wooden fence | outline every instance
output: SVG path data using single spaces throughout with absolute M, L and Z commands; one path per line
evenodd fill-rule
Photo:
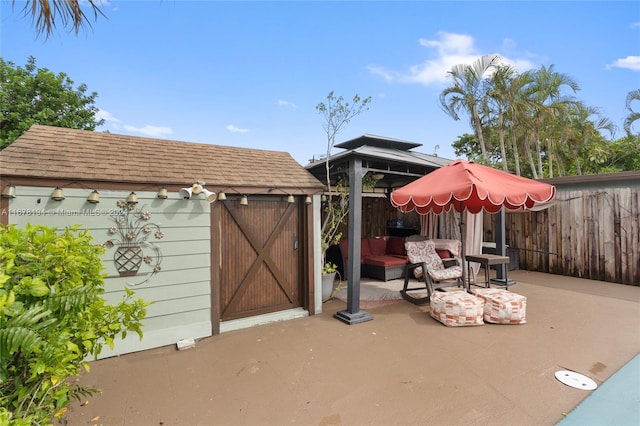
M 640 286 L 640 171 L 600 175 L 567 177 L 544 180 L 557 188 L 555 204 L 547 210 L 505 214 L 506 242 L 510 248 L 518 250 L 520 268 L 529 270 Z M 402 214 L 391 206 L 388 198 L 363 198 L 362 237 L 388 234 L 387 220 L 402 219 L 406 226 L 419 227 L 420 221 L 417 213 Z M 438 232 L 441 238 L 460 238 L 457 215 L 443 214 L 439 221 Z M 485 214 L 483 219 L 484 227 L 483 241 L 495 242 L 495 215 Z M 345 224 L 343 231 L 346 237 L 347 228 Z
M 510 213 L 505 214 L 506 241 L 509 246 L 519 251 L 519 266 L 523 269 L 640 286 L 640 172 L 616 174 L 621 180 L 613 180 L 614 176 L 600 175 L 600 179 L 593 178 L 551 179 L 547 181 L 557 186 L 557 193 L 554 205 L 546 210 L 536 212 Z M 495 215 L 484 215 L 484 241 L 495 241 Z

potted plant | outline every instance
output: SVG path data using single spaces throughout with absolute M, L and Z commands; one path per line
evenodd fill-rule
M 335 289 L 334 287 L 335 279 L 337 271 L 337 265 L 333 263 L 327 262 L 323 265 L 322 276 L 322 300 L 325 301 L 332 298 Z
M 331 298 L 334 290 L 334 286 L 337 269 L 337 265 L 327 259 L 326 254 L 330 246 L 339 244 L 342 237 L 341 225 L 344 223 L 348 215 L 348 189 L 339 182 L 336 191 L 329 190 L 328 194 L 323 203 L 323 209 L 324 217 L 322 225 L 321 242 L 323 264 L 322 273 L 322 300 L 325 301 Z

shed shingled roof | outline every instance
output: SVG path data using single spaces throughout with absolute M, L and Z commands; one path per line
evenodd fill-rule
M 59 179 L 101 181 L 176 184 L 204 181 L 208 185 L 247 187 L 277 187 L 318 189 L 324 186 L 286 152 L 253 149 L 149 138 L 38 125 L 34 125 L 9 146 L 0 152 L 0 166 L 2 175 Z

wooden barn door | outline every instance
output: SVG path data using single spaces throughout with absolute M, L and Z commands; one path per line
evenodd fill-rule
M 299 203 L 288 203 L 281 197 L 251 197 L 247 206 L 240 205 L 238 200 L 225 201 L 221 213 L 220 246 L 221 250 L 220 281 L 220 316 L 222 321 L 246 317 L 298 307 L 302 306 L 302 248 Z

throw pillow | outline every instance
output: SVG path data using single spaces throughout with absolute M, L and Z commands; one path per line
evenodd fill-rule
M 371 255 L 376 256 L 382 256 L 386 254 L 386 250 L 387 242 L 383 237 L 376 237 L 372 238 L 368 238 L 369 246 Z
M 388 255 L 395 255 L 404 256 L 405 254 L 404 242 L 404 238 L 400 237 L 389 237 L 387 241 L 387 245 L 386 250 Z

